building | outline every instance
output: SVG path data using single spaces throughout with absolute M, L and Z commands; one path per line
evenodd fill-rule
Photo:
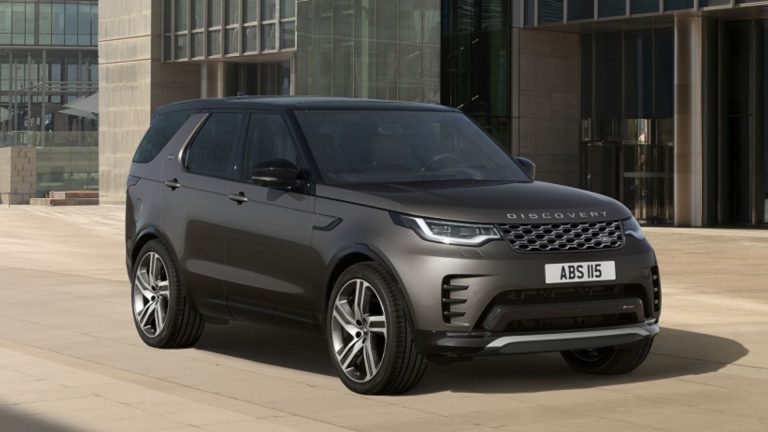
M 98 12 L 96 0 L 17 0 L 13 1 L 0 1 L 0 162 L 0 202 L 28 202 L 30 197 L 45 195 L 49 190 L 98 188 L 98 162 L 97 123 L 95 114 L 74 110 L 66 105 L 96 93 L 98 82 L 97 42 Z M 25 161 L 13 165 L 14 160 Z
M 689 226 L 738 225 L 759 226 L 768 224 L 768 1 L 732 0 L 139 0 L 133 1 L 103 0 L 100 5 L 100 74 L 101 78 L 100 169 L 102 201 L 121 202 L 129 162 L 156 106 L 181 99 L 256 94 L 305 94 L 379 98 L 442 103 L 458 107 L 472 116 L 514 154 L 530 157 L 538 163 L 540 179 L 594 190 L 622 200 L 643 222 Z

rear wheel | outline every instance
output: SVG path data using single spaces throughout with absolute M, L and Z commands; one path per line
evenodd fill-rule
M 415 348 L 412 339 L 413 332 L 407 312 L 394 277 L 380 265 L 368 262 L 354 265 L 341 274 L 335 285 L 330 298 L 326 323 L 327 338 L 332 360 L 338 371 L 342 381 L 350 390 L 363 394 L 398 394 L 412 389 L 419 381 L 426 370 L 426 360 Z
M 615 375 L 624 374 L 632 371 L 641 365 L 649 354 L 653 341 L 652 337 L 644 341 L 624 347 L 609 347 L 591 350 L 584 350 L 566 351 L 561 353 L 566 362 L 574 369 L 582 372 L 601 375 Z
M 175 264 L 165 246 L 156 239 L 147 243 L 140 252 L 134 268 L 132 280 L 132 305 L 134 321 L 139 335 L 147 345 L 157 348 L 183 348 L 192 346 L 199 340 L 204 328 L 204 317 L 194 309 L 181 285 Z

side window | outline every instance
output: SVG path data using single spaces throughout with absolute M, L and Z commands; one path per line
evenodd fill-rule
M 206 121 L 191 144 L 185 156 L 185 165 L 192 173 L 216 177 L 233 178 L 233 166 L 232 155 L 237 143 L 242 114 L 232 113 L 213 113 Z
M 250 179 L 254 168 L 275 162 L 288 161 L 299 167 L 300 163 L 296 147 L 289 130 L 282 117 L 278 114 L 268 114 L 260 113 L 250 115 L 248 130 L 245 140 L 245 150 L 243 168 L 246 178 Z
M 193 113 L 190 111 L 177 111 L 157 115 L 152 121 L 150 127 L 138 147 L 133 159 L 133 163 L 148 163 L 155 159 L 170 140 L 186 122 Z

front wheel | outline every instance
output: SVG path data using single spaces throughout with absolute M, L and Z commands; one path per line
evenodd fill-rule
M 332 360 L 338 371 L 342 382 L 352 391 L 363 394 L 398 394 L 412 389 L 419 381 L 426 370 L 426 360 L 415 348 L 412 337 L 413 333 L 408 314 L 394 277 L 381 266 L 375 263 L 367 262 L 354 265 L 344 271 L 336 282 L 329 302 L 326 323 L 327 339 Z
M 618 375 L 628 373 L 632 371 L 641 365 L 649 354 L 654 339 L 650 338 L 648 339 L 626 347 L 609 347 L 591 350 L 583 350 L 565 351 L 561 353 L 566 363 L 574 369 L 581 372 L 600 375 Z

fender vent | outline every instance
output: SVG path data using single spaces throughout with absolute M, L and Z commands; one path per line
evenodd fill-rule
M 659 312 L 661 308 L 661 288 L 660 275 L 658 267 L 653 267 L 651 271 L 652 278 L 653 298 L 653 306 L 654 312 Z
M 453 319 L 462 317 L 467 313 L 455 309 L 455 307 L 466 303 L 467 299 L 456 297 L 460 292 L 465 291 L 470 287 L 463 285 L 457 285 L 451 284 L 450 278 L 445 278 L 443 282 L 441 293 L 442 314 L 444 322 L 451 323 Z

